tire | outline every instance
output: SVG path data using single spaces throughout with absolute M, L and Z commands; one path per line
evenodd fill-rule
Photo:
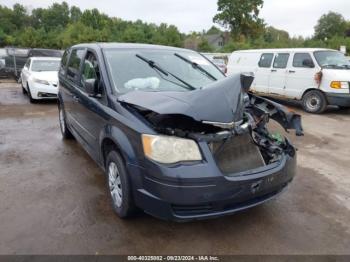
M 117 215 L 121 218 L 126 218 L 130 217 L 135 214 L 136 208 L 132 196 L 132 190 L 130 180 L 127 174 L 124 162 L 119 153 L 112 149 L 107 155 L 106 164 L 106 170 L 107 186 L 109 194 L 111 198 L 112 206 Z
M 30 102 L 30 103 L 34 103 L 33 104 L 37 102 L 37 100 L 33 99 L 31 93 L 28 83 L 27 84 L 27 91 Z
M 22 80 L 21 82 L 21 86 L 23 95 L 24 94 L 28 93 L 27 92 L 24 87 L 23 84 Z
M 72 139 L 73 137 L 73 136 L 68 127 L 66 121 L 66 117 L 65 112 L 63 108 L 63 106 L 59 105 L 58 109 L 59 111 L 59 120 L 60 128 L 63 139 Z
M 317 90 L 311 90 L 304 95 L 302 100 L 303 108 L 306 112 L 310 113 L 319 114 L 323 113 L 326 109 L 328 104 L 326 98 L 322 92 Z

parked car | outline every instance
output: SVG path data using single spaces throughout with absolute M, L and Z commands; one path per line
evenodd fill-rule
M 212 62 L 224 73 L 226 74 L 227 72 L 227 66 L 225 60 L 221 58 L 213 58 Z
M 5 69 L 5 62 L 6 50 L 2 48 L 0 48 L 0 78 L 5 77 L 6 74 Z
M 54 57 L 61 58 L 63 54 L 61 50 L 50 49 L 34 48 L 29 49 L 27 48 L 17 48 L 7 47 L 5 49 L 7 54 L 5 57 L 5 70 L 8 77 L 14 77 L 16 80 L 21 81 L 20 75 L 23 68 L 29 57 Z
M 350 94 L 349 90 L 350 74 L 350 63 L 341 52 L 335 50 L 323 49 L 264 49 L 260 50 L 250 50 L 233 52 L 229 60 L 228 67 L 228 74 L 232 74 L 238 72 L 254 72 L 255 78 L 252 88 L 253 91 L 261 95 L 275 97 L 282 99 L 291 99 L 301 101 L 305 111 L 312 113 L 321 113 L 326 109 L 327 105 L 336 105 L 342 107 L 350 107 Z
M 61 58 L 51 57 L 32 57 L 27 60 L 21 73 L 21 80 L 22 90 L 24 94 L 28 94 L 31 104 L 41 99 L 56 99 L 58 91 L 58 72 L 60 65 Z
M 105 172 L 108 190 L 114 210 L 122 218 L 130 216 L 137 207 L 156 217 L 168 220 L 185 221 L 226 215 L 261 204 L 277 196 L 294 179 L 296 163 L 296 151 L 286 137 L 269 133 L 266 126 L 269 119 L 275 119 L 286 129 L 296 129 L 297 135 L 302 135 L 300 116 L 288 111 L 276 103 L 247 93 L 254 78 L 250 75 L 235 75 L 228 78 L 202 55 L 190 50 L 152 45 L 103 43 L 105 44 L 82 44 L 71 47 L 63 55 L 59 76 L 58 108 L 61 131 L 64 138 L 75 138 Z

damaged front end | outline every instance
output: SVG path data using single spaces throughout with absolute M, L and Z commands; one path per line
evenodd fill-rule
M 194 140 L 199 144 L 206 144 L 211 152 L 211 156 L 215 161 L 222 174 L 226 176 L 238 176 L 250 174 L 256 170 L 279 162 L 286 156 L 294 158 L 296 151 L 287 138 L 279 134 L 273 134 L 266 128 L 270 120 L 274 120 L 282 126 L 286 131 L 294 129 L 298 137 L 304 134 L 301 123 L 301 117 L 278 104 L 264 98 L 258 97 L 247 92 L 252 80 L 251 76 L 235 76 L 215 83 L 206 89 L 189 92 L 175 93 L 167 92 L 156 93 L 142 92 L 142 94 L 127 94 L 118 99 L 121 103 L 142 121 L 160 135 L 176 137 Z

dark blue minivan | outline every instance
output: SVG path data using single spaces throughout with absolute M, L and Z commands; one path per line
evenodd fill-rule
M 210 218 L 230 214 L 264 203 L 281 193 L 294 178 L 296 165 L 296 150 L 284 136 L 270 133 L 266 126 L 270 119 L 276 121 L 286 130 L 295 129 L 297 135 L 303 135 L 300 116 L 269 100 L 254 95 L 248 91 L 255 78 L 250 74 L 238 74 L 228 78 L 213 64 L 199 53 L 184 49 L 153 45 L 101 43 L 76 45 L 66 50 L 63 56 L 59 74 L 59 96 L 58 103 L 61 132 L 64 138 L 75 138 L 106 173 L 107 187 L 111 197 L 113 208 L 120 217 L 125 218 L 140 209 L 156 217 L 168 220 L 185 221 Z

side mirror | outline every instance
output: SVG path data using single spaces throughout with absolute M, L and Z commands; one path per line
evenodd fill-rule
M 93 96 L 95 97 L 99 95 L 98 88 L 98 83 L 97 79 L 87 79 L 84 81 L 84 85 L 86 92 L 89 96 Z
M 302 63 L 304 67 L 313 68 L 314 68 L 314 64 L 312 60 L 310 59 L 304 59 Z
M 255 77 L 254 78 L 254 73 L 250 72 L 246 73 L 242 73 L 240 76 L 241 82 L 241 87 L 243 91 L 247 93 L 249 91 L 251 86 L 253 82 Z

